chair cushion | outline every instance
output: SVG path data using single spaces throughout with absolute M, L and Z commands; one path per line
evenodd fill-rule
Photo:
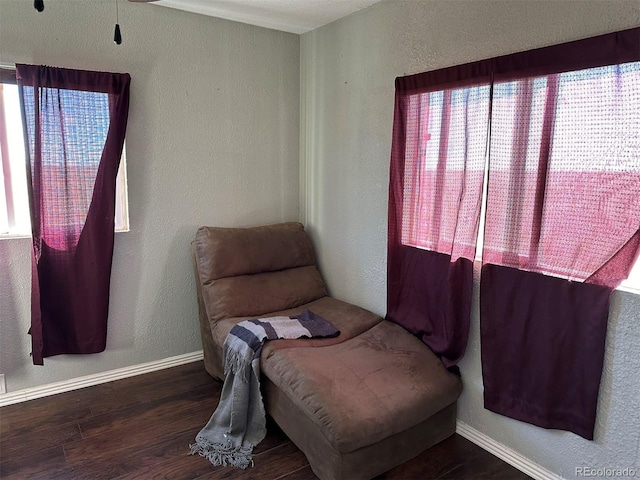
M 456 401 L 462 390 L 461 380 L 446 370 L 440 361 L 422 342 L 399 326 L 388 321 L 382 321 L 367 331 L 341 343 L 319 348 L 283 348 L 273 351 L 261 364 L 262 371 L 283 393 L 313 420 L 337 451 L 347 453 L 378 442 L 422 422 Z
M 316 259 L 312 244 L 301 223 L 291 222 L 280 224 L 249 228 L 202 227 L 198 229 L 193 245 L 199 291 L 208 320 L 214 322 L 228 317 L 260 316 L 270 312 L 293 308 L 326 296 L 327 292 L 322 278 L 315 264 Z
M 241 275 L 278 271 L 290 268 L 315 265 L 316 259 L 313 247 L 301 223 L 290 222 L 274 225 L 245 228 L 199 227 L 194 242 L 195 256 L 200 282 L 205 285 L 216 279 Z
M 305 266 L 274 272 L 242 275 L 216 279 L 202 286 L 202 294 L 209 319 L 214 322 L 230 317 L 253 316 L 263 316 L 267 313 L 296 307 L 310 302 L 327 295 L 326 287 L 318 270 L 315 266 Z
M 276 316 L 289 316 L 301 313 L 304 309 L 308 309 L 324 318 L 341 331 L 339 336 L 332 338 L 298 339 L 290 340 L 275 340 L 266 342 L 261 355 L 261 362 L 270 357 L 274 351 L 284 348 L 307 347 L 325 346 L 343 342 L 352 338 L 368 330 L 377 324 L 383 321 L 381 317 L 367 310 L 331 297 L 326 296 L 312 302 L 290 309 L 268 313 L 263 317 Z M 227 335 L 234 326 L 241 321 L 256 317 L 244 316 L 243 317 L 227 318 L 211 324 L 212 336 L 215 344 L 222 346 Z

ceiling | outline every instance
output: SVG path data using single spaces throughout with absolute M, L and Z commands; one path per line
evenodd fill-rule
M 304 33 L 324 25 L 381 1 L 382 0 L 158 0 L 150 5 L 158 5 L 226 19 L 298 34 Z

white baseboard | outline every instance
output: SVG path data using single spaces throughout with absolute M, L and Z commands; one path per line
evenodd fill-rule
M 565 480 L 564 478 L 548 470 L 522 455 L 507 447 L 461 421 L 457 421 L 456 428 L 457 433 L 487 451 L 531 477 L 537 480 Z
M 189 363 L 204 359 L 202 350 L 198 351 L 140 364 L 75 378 L 68 380 L 25 389 L 0 395 L 0 407 L 65 392 L 139 375 Z

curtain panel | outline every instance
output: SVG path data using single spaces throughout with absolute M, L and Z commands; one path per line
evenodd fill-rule
M 481 206 L 490 101 L 490 88 L 487 77 L 487 83 L 466 88 L 458 82 L 446 82 L 446 86 L 460 87 L 418 92 L 411 84 L 406 89 L 402 78 L 397 81 L 390 175 L 389 210 L 387 319 L 399 324 L 416 335 L 440 357 L 446 367 L 457 372 L 457 364 L 464 354 L 468 337 L 473 279 L 473 265 Z
M 425 218 L 430 226 L 435 217 L 407 214 L 407 206 L 415 205 L 414 195 L 430 198 L 444 195 L 441 184 L 427 182 L 428 188 L 416 189 L 415 175 L 429 176 L 425 151 L 413 146 L 424 122 L 411 119 L 408 98 L 490 85 L 488 124 L 488 188 L 481 283 L 481 336 L 485 407 L 495 412 L 547 428 L 566 429 L 592 440 L 603 359 L 610 293 L 627 276 L 640 250 L 640 180 L 637 63 L 640 59 L 640 27 L 619 32 L 395 79 L 396 89 L 389 206 L 388 317 L 420 335 L 427 345 L 460 345 L 466 342 L 468 315 L 471 287 L 469 253 L 457 255 L 453 251 L 440 251 L 431 237 L 418 253 L 402 233 L 412 218 Z M 436 268 L 420 258 L 445 255 Z M 480 210 L 464 206 L 468 221 Z M 442 354 L 448 349 L 439 349 L 445 364 L 456 363 Z M 441 150 L 436 162 L 447 161 Z M 429 310 L 448 313 L 433 316 Z
M 481 283 L 481 334 L 485 408 L 542 427 L 572 431 L 586 439 L 593 439 L 600 379 L 602 371 L 610 294 L 628 275 L 639 253 L 640 233 L 640 56 L 640 28 L 519 54 L 498 63 L 503 67 L 494 76 L 488 188 Z
M 113 250 L 116 178 L 123 147 L 128 115 L 130 75 L 124 74 L 83 71 L 42 66 L 16 65 L 16 73 L 21 99 L 28 166 L 27 170 L 33 233 L 31 329 L 33 362 L 42 366 L 44 357 L 62 354 L 79 354 L 96 353 L 105 350 L 111 268 Z

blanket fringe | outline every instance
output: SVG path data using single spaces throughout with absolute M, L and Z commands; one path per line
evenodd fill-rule
M 208 459 L 213 466 L 231 466 L 245 470 L 248 466 L 254 467 L 252 456 L 253 447 L 235 447 L 230 444 L 211 443 L 201 439 L 196 439 L 196 443 L 189 446 L 191 455 L 197 454 Z

